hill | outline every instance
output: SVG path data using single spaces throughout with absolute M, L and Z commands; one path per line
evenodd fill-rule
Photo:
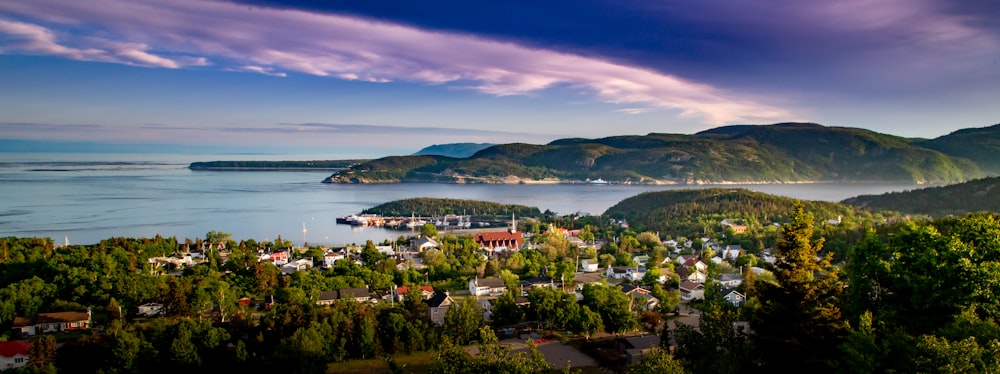
M 875 210 L 890 210 L 913 214 L 923 214 L 938 217 L 986 211 L 993 212 L 1000 212 L 1000 177 L 990 177 L 957 184 L 939 187 L 934 187 L 901 192 L 896 192 L 879 195 L 864 195 L 850 198 L 843 201 L 844 204 Z
M 743 189 L 710 188 L 648 192 L 625 199 L 607 210 L 603 216 L 627 221 L 631 228 L 637 231 L 656 231 L 664 234 L 685 236 L 703 233 L 722 232 L 722 220 L 740 221 L 750 230 L 759 231 L 776 223 L 786 223 L 786 215 L 792 211 L 797 199 L 772 195 Z M 872 220 L 871 214 L 840 203 L 816 201 L 802 201 L 807 211 L 813 212 L 818 221 L 840 220 L 845 225 Z
M 345 169 L 353 165 L 368 161 L 370 160 L 317 160 L 315 161 L 224 161 L 194 162 L 189 165 L 189 169 L 194 170 L 232 170 L 236 171 L 253 170 L 299 170 L 322 169 Z
M 432 155 L 445 156 L 455 158 L 466 158 L 471 156 L 481 150 L 496 145 L 491 143 L 453 143 L 449 144 L 443 144 L 426 147 L 413 154 L 414 156 L 425 155 Z
M 505 204 L 485 201 L 439 198 L 411 198 L 388 202 L 362 211 L 367 214 L 376 214 L 399 217 L 412 215 L 423 216 L 440 216 L 449 214 L 470 215 L 477 217 L 496 217 L 509 218 L 511 214 L 521 217 L 541 217 L 541 211 L 536 207 L 512 204 Z
M 360 164 L 334 174 L 324 182 L 345 183 L 435 182 L 479 183 L 578 182 L 600 178 L 614 183 L 689 184 L 720 183 L 757 183 L 823 181 L 881 181 L 915 183 L 951 183 L 985 176 L 976 161 L 920 146 L 919 141 L 855 128 L 829 127 L 816 124 L 787 123 L 764 126 L 727 126 L 691 135 L 654 133 L 643 136 L 619 136 L 596 139 L 560 139 L 545 145 L 519 144 L 502 144 L 485 148 L 466 158 L 438 156 L 407 156 L 386 158 Z
M 921 146 L 939 151 L 943 153 L 966 158 L 978 164 L 983 171 L 991 175 L 1000 175 L 1000 123 L 989 127 L 964 129 L 956 131 L 944 136 L 931 140 L 922 141 L 917 143 Z

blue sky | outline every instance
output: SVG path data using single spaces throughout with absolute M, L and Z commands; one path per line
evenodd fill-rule
M 792 2 L 772 0 L 623 1 L 310 1 L 98 0 L 86 1 L 34 0 L 0 2 L 0 139 L 157 144 L 353 149 L 371 154 L 408 153 L 431 144 L 458 142 L 545 142 L 564 137 L 590 137 L 657 132 L 691 133 L 722 125 L 810 121 L 832 126 L 860 127 L 906 137 L 936 137 L 960 128 L 988 126 L 1000 122 L 1000 3 L 992 1 L 886 0 L 844 0 L 833 2 Z

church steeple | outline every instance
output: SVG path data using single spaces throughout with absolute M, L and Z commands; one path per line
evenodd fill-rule
M 514 214 L 512 213 L 511 227 L 509 228 L 509 232 L 512 233 L 516 233 L 517 231 L 516 220 Z

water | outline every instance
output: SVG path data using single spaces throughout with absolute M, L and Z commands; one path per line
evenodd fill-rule
M 262 171 L 244 172 L 222 171 L 192 171 L 186 168 L 190 162 L 220 160 L 322 160 L 330 157 L 311 155 L 199 155 L 0 153 L 0 236 L 28 236 L 49 237 L 61 244 L 66 237 L 73 244 L 90 244 L 114 236 L 137 237 L 174 236 L 179 239 L 204 237 L 211 230 L 231 233 L 235 239 L 273 240 L 279 236 L 297 243 L 339 245 L 396 238 L 409 232 L 375 228 L 360 229 L 334 223 L 336 217 L 352 214 L 387 201 L 416 197 L 440 197 L 481 200 L 528 205 L 562 214 L 577 213 L 600 214 L 619 201 L 643 192 L 673 189 L 718 187 L 701 186 L 539 185 L 467 185 L 431 184 L 340 185 L 320 183 L 330 171 Z M 811 200 L 838 201 L 851 196 L 919 188 L 915 185 L 871 184 L 810 184 L 726 185 L 722 187 L 740 187 L 773 194 Z M 303 224 L 308 231 L 303 239 Z

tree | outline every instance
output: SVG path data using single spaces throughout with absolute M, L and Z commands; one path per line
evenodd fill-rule
M 653 347 L 649 352 L 645 354 L 640 363 L 627 366 L 625 370 L 626 374 L 681 374 L 685 373 L 684 367 L 665 349 L 661 347 Z
M 776 246 L 779 256 L 774 271 L 777 284 L 767 284 L 760 287 L 761 297 L 761 307 L 753 322 L 757 346 L 764 366 L 779 372 L 793 372 L 806 367 L 822 372 L 832 371 L 832 363 L 838 359 L 838 348 L 844 339 L 846 327 L 839 307 L 839 298 L 843 290 L 838 270 L 830 264 L 832 255 L 817 256 L 822 247 L 823 239 L 813 241 L 813 215 L 804 211 L 802 204 L 797 204 L 790 218 L 791 222 L 784 226 L 782 236 Z
M 570 321 L 570 327 L 589 340 L 593 334 L 604 329 L 604 325 L 602 320 L 600 314 L 592 310 L 586 305 L 580 306 L 576 317 Z
M 483 323 L 483 312 L 477 304 L 475 299 L 470 298 L 466 298 L 459 302 L 455 303 L 450 306 L 445 315 L 444 326 L 445 330 L 452 331 L 455 335 L 456 342 L 460 344 L 466 344 L 475 337 L 480 327 Z
M 428 223 L 421 226 L 420 230 L 420 234 L 422 237 L 433 238 L 438 236 L 437 230 L 434 224 Z
M 56 355 L 57 343 L 55 337 L 51 335 L 43 335 L 35 338 L 29 347 L 29 359 L 28 366 L 35 369 L 43 372 L 53 370 L 56 360 Z

